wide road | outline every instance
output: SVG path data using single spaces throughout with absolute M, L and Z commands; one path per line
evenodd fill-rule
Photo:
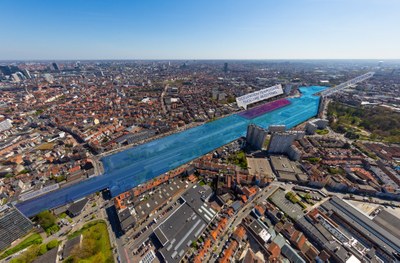
M 306 88 L 301 88 L 302 97 L 290 98 L 291 104 L 253 119 L 246 119 L 235 114 L 230 116 L 165 137 L 126 150 L 100 159 L 104 166 L 104 174 L 52 192 L 16 205 L 19 210 L 28 217 L 33 216 L 42 211 L 60 206 L 106 188 L 110 189 L 112 196 L 115 196 L 175 168 L 216 149 L 246 134 L 247 127 L 251 122 L 265 128 L 271 125 L 283 124 L 291 128 L 318 114 L 319 97 L 312 96 L 326 87 L 313 86 Z

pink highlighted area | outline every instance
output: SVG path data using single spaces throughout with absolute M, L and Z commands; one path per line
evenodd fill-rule
M 290 104 L 291 102 L 287 99 L 281 99 L 275 101 L 264 104 L 261 105 L 250 109 L 240 113 L 238 115 L 247 119 L 252 119 L 256 117 L 260 116 L 268 112 L 281 108 Z

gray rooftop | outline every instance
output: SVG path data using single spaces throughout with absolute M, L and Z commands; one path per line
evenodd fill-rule
M 271 163 L 273 167 L 276 171 L 281 171 L 290 173 L 294 173 L 295 172 L 293 166 L 287 157 L 281 156 L 271 156 L 270 159 L 271 159 Z
M 271 156 L 270 158 L 273 169 L 275 170 L 279 178 L 284 180 L 293 181 L 301 180 L 302 181 L 306 181 L 308 180 L 308 176 L 299 168 L 299 163 L 293 162 L 295 161 L 290 161 L 287 157 L 283 156 Z
M 335 255 L 344 262 L 348 259 L 348 254 L 345 248 L 333 238 L 329 231 L 324 228 L 320 223 L 310 222 L 307 217 L 303 217 L 297 220 L 296 224 L 301 227 L 304 232 L 308 233 L 308 235 L 312 234 L 313 240 L 317 242 L 320 246 L 324 247 L 329 250 L 332 251 L 336 250 Z
M 80 244 L 81 239 L 82 235 L 79 235 L 69 240 L 65 243 L 64 248 L 62 254 L 64 259 L 68 258 L 71 254 L 72 250 L 79 244 Z
M 187 250 L 191 245 L 193 241 L 198 239 L 201 233 L 212 220 L 217 213 L 204 201 L 213 193 L 211 189 L 208 185 L 202 186 L 196 184 L 185 192 L 182 197 L 185 202 L 176 210 L 161 224 L 154 230 L 154 233 L 164 247 L 159 251 L 167 262 L 179 262 Z
M 54 248 L 42 255 L 37 258 L 32 262 L 34 263 L 52 263 L 57 262 L 57 257 L 58 247 L 56 247 Z
M 160 251 L 164 258 L 168 262 L 179 262 L 183 255 L 190 246 L 194 240 L 197 240 L 201 233 L 205 228 L 207 224 L 186 202 L 180 207 L 166 220 L 155 230 L 155 234 L 164 246 Z
M 25 217 L 25 216 L 12 206 L 5 205 L 0 207 L 0 250 L 4 250 L 6 248 L 11 245 L 11 243 L 20 238 L 26 235 L 33 227 L 33 225 L 29 219 Z
M 77 201 L 71 204 L 68 209 L 68 212 L 74 215 L 76 215 L 80 213 L 84 208 L 88 202 L 88 200 L 87 198 L 83 198 L 83 199 Z
M 249 227 L 254 233 L 259 234 L 263 229 L 268 230 L 268 228 L 262 224 L 259 220 L 254 220 L 253 222 L 249 224 Z
M 376 217 L 374 217 L 373 222 L 374 222 L 388 231 L 398 238 L 400 238 L 400 219 L 394 215 L 387 211 L 382 208 L 380 209 L 382 209 Z
M 306 261 L 302 259 L 302 257 L 287 243 L 285 243 L 281 249 L 282 254 L 287 258 L 291 261 L 289 262 L 298 263 L 306 263 Z
M 134 206 L 138 218 L 141 219 L 146 217 L 170 198 L 171 198 L 181 191 L 185 189 L 186 183 L 178 179 L 174 179 L 168 184 L 164 184 L 157 188 L 158 190 L 149 195 L 148 199 L 141 202 Z
M 371 220 L 366 216 L 356 209 L 344 201 L 334 195 L 330 200 L 323 203 L 322 205 L 327 211 L 332 210 L 342 218 L 348 222 L 359 232 L 364 234 L 380 248 L 390 254 L 393 252 L 400 252 L 400 240 L 391 233 L 386 230 Z
M 207 185 L 201 186 L 197 184 L 187 190 L 182 196 L 182 197 L 193 210 L 208 223 L 212 220 L 216 213 L 215 212 L 210 206 L 205 203 L 211 195 L 212 193 L 212 189 Z

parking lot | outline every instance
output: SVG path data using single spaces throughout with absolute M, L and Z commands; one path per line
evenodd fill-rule
M 286 199 L 285 195 L 286 193 L 282 189 L 278 189 L 274 194 L 270 196 L 271 199 L 274 204 L 286 214 L 291 218 L 296 219 L 300 219 L 303 215 L 303 211 L 300 205 L 292 203 L 292 202 L 287 199 Z

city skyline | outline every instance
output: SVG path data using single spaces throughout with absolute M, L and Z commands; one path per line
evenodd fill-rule
M 5 11 L 0 20 L 4 26 L 3 38 L 0 48 L 0 60 L 67 60 L 136 59 L 151 60 L 168 59 L 174 60 L 187 59 L 240 59 L 258 60 L 271 59 L 372 59 L 384 60 L 400 58 L 400 37 L 395 34 L 395 25 L 400 24 L 400 18 L 396 14 L 400 8 L 400 3 L 392 0 L 344 1 L 307 0 L 297 1 L 288 0 L 273 3 L 269 1 L 253 1 L 249 4 L 243 1 L 210 1 L 194 2 L 172 1 L 120 2 L 69 1 L 53 2 L 47 1 L 35 2 L 23 1 L 2 3 Z
M 400 60 L 378 60 L 162 60 L 140 61 L 134 60 L 0 61 L 0 261 L 15 263 L 48 262 L 117 262 L 220 263 L 253 261 L 258 262 L 397 262 L 400 258 L 400 67 Z

